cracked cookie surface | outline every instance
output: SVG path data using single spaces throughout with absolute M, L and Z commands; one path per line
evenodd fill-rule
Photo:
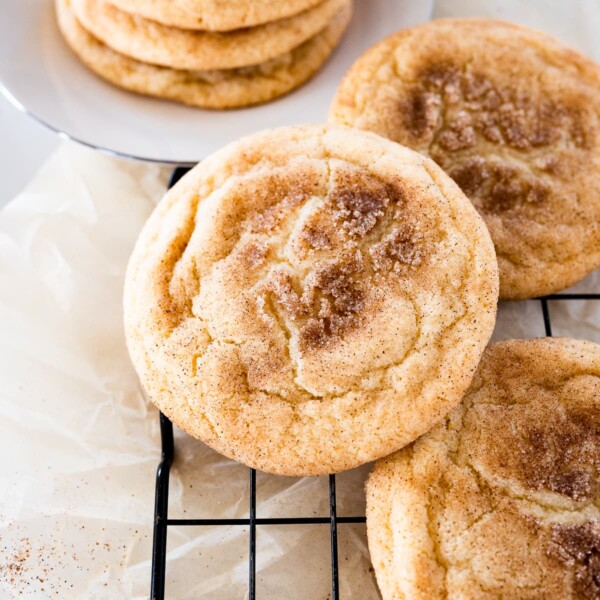
M 560 598 L 594 599 L 600 597 L 600 346 L 590 342 L 558 338 L 514 340 L 493 344 L 485 353 L 462 404 L 448 414 L 444 422 L 401 451 L 377 462 L 367 484 L 367 521 L 369 548 L 384 600 L 454 598 L 474 599 L 509 598 L 519 599 Z
M 71 0 L 55 0 L 58 23 L 66 42 L 88 68 L 101 77 L 121 88 L 146 95 L 172 100 L 193 106 L 214 109 L 234 108 L 267 102 L 290 92 L 312 77 L 324 64 L 340 41 L 351 19 L 352 5 L 347 2 L 323 30 L 289 52 L 260 64 L 241 68 L 216 70 L 181 70 L 144 63 L 115 51 L 90 34 L 75 17 Z
M 128 268 L 125 293 L 125 319 L 129 351 L 149 397 L 178 425 L 226 455 L 259 469 L 290 475 L 316 475 L 348 469 L 387 454 L 407 444 L 440 420 L 462 397 L 494 326 L 498 287 L 497 266 L 489 233 L 469 201 L 432 161 L 374 134 L 333 126 L 287 128 L 260 133 L 231 145 L 199 164 L 163 199 L 141 234 Z
M 542 33 L 498 21 L 473 19 L 451 19 L 434 21 L 393 35 L 367 51 L 348 72 L 331 106 L 330 117 L 335 122 L 376 132 L 420 152 L 435 160 L 459 185 L 483 217 L 494 241 L 500 269 L 500 297 L 508 299 L 526 298 L 564 290 L 600 265 L 600 69 L 595 63 Z

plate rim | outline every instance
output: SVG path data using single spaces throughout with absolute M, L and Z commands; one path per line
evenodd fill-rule
M 11 92 L 4 80 L 0 77 L 0 94 L 17 110 L 47 130 L 57 135 L 59 139 L 71 141 L 82 146 L 99 152 L 105 155 L 141 163 L 177 167 L 192 167 L 205 158 L 205 156 L 190 160 L 178 160 L 166 158 L 150 157 L 140 154 L 112 148 L 89 141 L 65 130 L 63 126 L 53 124 L 29 108 Z M 428 13 L 423 22 L 426 22 L 434 18 L 436 0 L 426 0 L 429 4 Z M 365 2 L 368 0 L 360 0 Z
M 110 156 L 143 163 L 169 166 L 193 167 L 199 160 L 179 161 L 140 156 L 113 149 L 87 141 L 67 132 L 60 128 L 51 124 L 30 110 L 11 93 L 2 80 L 0 80 L 0 92 L 8 101 L 13 107 L 46 129 L 57 135 L 61 139 L 68 140 Z

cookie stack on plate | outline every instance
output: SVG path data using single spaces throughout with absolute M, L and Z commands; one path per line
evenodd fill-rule
M 288 2 L 233 0 L 224 6 L 214 0 L 173 1 L 163 0 L 56 0 L 58 22 L 65 39 L 84 63 L 97 74 L 120 87 L 140 93 L 165 98 L 200 107 L 218 109 L 241 107 L 269 101 L 296 88 L 317 72 L 340 41 L 351 17 L 353 0 L 295 0 Z

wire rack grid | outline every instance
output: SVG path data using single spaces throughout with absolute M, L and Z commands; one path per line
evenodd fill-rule
M 329 475 L 329 515 L 320 517 L 292 518 L 257 518 L 256 470 L 249 468 L 249 517 L 242 519 L 214 519 L 208 518 L 186 519 L 169 519 L 168 514 L 169 486 L 170 471 L 175 455 L 175 449 L 172 422 L 164 415 L 160 413 L 160 427 L 162 448 L 161 459 L 157 469 L 156 480 L 154 526 L 151 579 L 151 600 L 165 600 L 167 540 L 169 526 L 245 526 L 249 528 L 248 593 L 249 600 L 256 600 L 256 565 L 257 561 L 256 542 L 257 527 L 263 525 L 305 525 L 328 524 L 330 529 L 331 585 L 331 600 L 340 600 L 338 561 L 338 525 L 350 523 L 366 523 L 365 515 L 343 517 L 337 515 L 336 500 L 336 475 Z M 550 295 L 537 299 L 540 303 L 543 319 L 545 334 L 552 337 L 552 325 L 549 306 L 551 302 L 579 301 L 584 300 L 600 300 L 600 293 L 564 293 Z M 168 187 L 171 187 L 187 172 L 188 168 L 178 168 L 173 173 Z

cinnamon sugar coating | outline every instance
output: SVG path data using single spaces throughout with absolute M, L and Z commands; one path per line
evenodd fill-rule
M 475 600 L 501 597 L 522 599 L 563 598 L 590 600 L 600 597 L 600 346 L 590 342 L 557 338 L 514 340 L 494 344 L 486 351 L 464 400 L 443 422 L 408 447 L 376 464 L 367 484 L 367 523 L 370 552 L 384 600 L 456 598 Z
M 374 134 L 333 126 L 287 128 L 260 133 L 231 145 L 199 164 L 164 198 L 142 232 L 130 262 L 125 289 L 125 322 L 130 353 L 149 397 L 180 426 L 224 454 L 259 469 L 290 475 L 316 475 L 352 468 L 404 446 L 437 422 L 461 399 L 494 326 L 497 299 L 497 269 L 491 240 L 480 217 L 457 187 L 432 161 Z
M 347 73 L 331 106 L 330 117 L 334 122 L 373 131 L 425 154 L 438 163 L 459 185 L 483 217 L 495 244 L 500 270 L 500 297 L 507 299 L 527 298 L 555 292 L 573 284 L 600 265 L 600 69 L 596 64 L 543 33 L 498 21 L 478 19 L 450 19 L 435 21 L 397 33 L 369 49 Z

